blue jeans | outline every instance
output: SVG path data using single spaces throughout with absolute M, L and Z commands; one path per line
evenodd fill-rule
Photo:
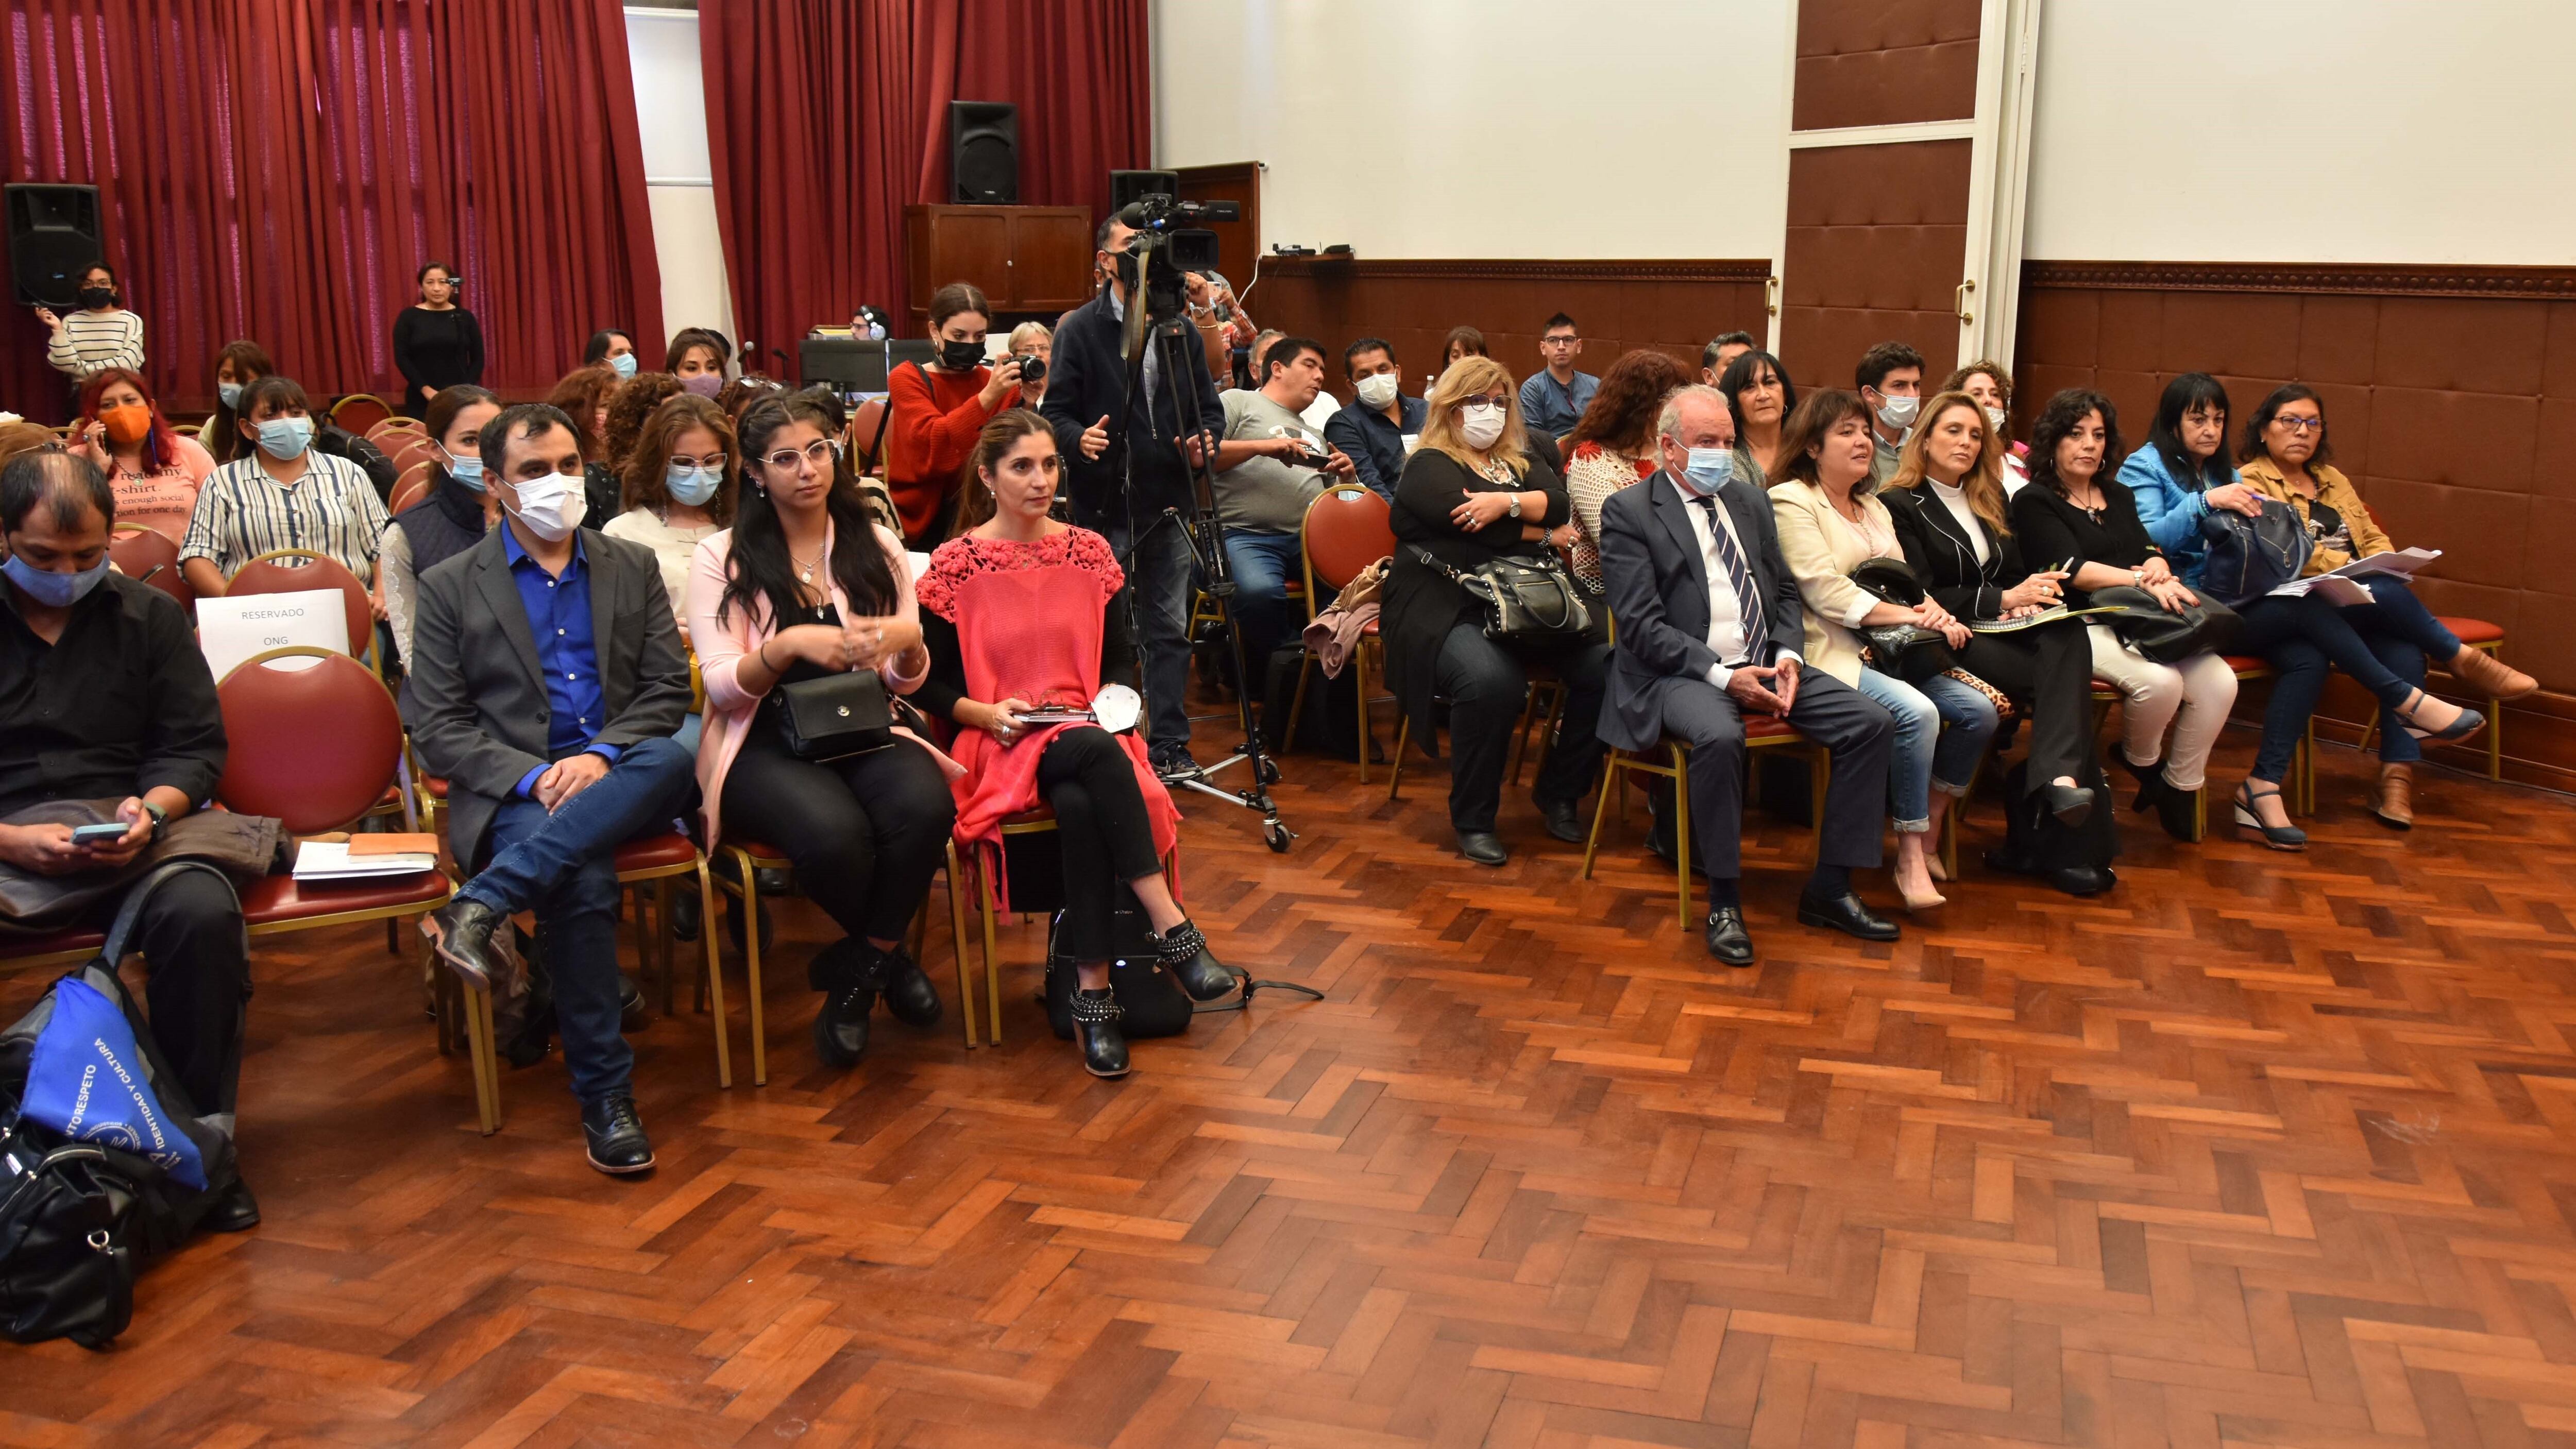
M 533 798 L 502 801 L 488 839 L 489 863 L 457 893 L 507 915 L 530 909 L 537 915 L 572 1091 L 586 1105 L 629 1089 L 633 1054 L 621 1035 L 616 933 L 621 893 L 613 863 L 616 846 L 633 837 L 667 831 L 688 800 L 694 777 L 694 757 L 669 738 L 646 740 L 626 749 L 604 778 L 551 813 Z
M 1287 604 L 1287 589 L 1291 580 L 1302 578 L 1300 538 L 1295 534 L 1228 530 L 1224 533 L 1227 558 L 1237 589 L 1234 601 L 1235 622 L 1243 641 L 1246 667 L 1252 678 L 1251 689 L 1261 689 L 1266 660 L 1290 635 L 1295 626 Z
M 1894 827 L 1899 833 L 1921 833 L 1929 831 L 1929 790 L 1936 788 L 1953 797 L 1963 796 L 1999 725 L 1992 700 L 1965 683 L 1939 675 L 1912 685 L 1864 666 L 1857 689 L 1886 708 L 1896 721 L 1889 775 L 1889 798 Z
M 1189 618 L 1193 597 L 1195 564 L 1187 533 L 1177 521 L 1140 515 L 1141 547 L 1132 543 L 1123 519 L 1110 518 L 1082 521 L 1107 537 L 1134 593 L 1142 636 L 1137 642 L 1143 661 L 1147 736 L 1151 752 L 1158 756 L 1187 748 L 1190 732 L 1186 695 L 1190 663 Z
M 2276 673 L 2252 776 L 2276 784 L 2286 776 L 2293 752 L 2323 691 L 2329 667 L 2341 669 L 2380 701 L 2380 757 L 2385 764 L 2420 760 L 2422 747 L 2393 712 L 2422 684 L 2428 658 L 2446 662 L 2458 653 L 2461 642 L 2430 614 L 2403 579 L 2378 574 L 2364 581 L 2374 599 L 2370 604 L 2338 607 L 2313 594 L 2295 598 L 2264 596 L 2238 610 L 2245 626 L 2238 648 L 2262 655 Z

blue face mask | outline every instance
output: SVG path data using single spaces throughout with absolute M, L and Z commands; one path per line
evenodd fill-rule
M 1690 448 L 1684 473 L 1692 487 L 1703 496 L 1714 496 L 1732 479 L 1732 451 L 1724 448 Z
M 218 382 L 219 400 L 224 407 L 237 409 L 245 386 L 238 382 Z
M 440 451 L 445 460 L 445 468 L 449 478 L 460 485 L 478 493 L 484 492 L 483 466 L 479 456 L 458 456 L 447 454 L 442 447 Z
M 258 425 L 258 447 L 280 462 L 292 461 L 302 455 L 310 445 L 315 429 L 309 418 L 297 417 L 270 418 Z
M 720 481 L 719 469 L 688 468 L 672 465 L 666 471 L 666 488 L 673 500 L 688 507 L 701 507 L 716 494 Z
M 111 560 L 104 556 L 95 567 L 76 573 L 63 573 L 40 569 L 14 554 L 0 564 L 0 574 L 41 605 L 56 608 L 65 608 L 78 601 L 105 579 L 111 567 Z
M 632 377 L 637 372 L 637 361 L 632 353 L 617 355 L 608 359 L 608 363 L 617 376 L 624 378 Z

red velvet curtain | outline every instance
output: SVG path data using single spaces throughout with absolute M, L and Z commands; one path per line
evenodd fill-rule
M 716 204 L 738 329 L 762 348 L 788 349 L 815 324 L 846 321 L 857 302 L 873 302 L 906 321 L 903 210 L 908 203 L 945 200 L 949 182 L 946 109 L 950 99 L 1003 100 L 1019 106 L 1021 201 L 1031 204 L 1084 204 L 1106 211 L 1109 169 L 1144 167 L 1150 151 L 1150 67 L 1145 0 L 700 0 L 700 34 Z
M 540 391 L 576 363 L 590 331 L 607 324 L 658 333 L 660 293 L 621 8 L 612 0 L 75 0 L 5 0 L 8 45 L 0 70 L 0 178 L 99 186 L 104 249 L 144 321 L 151 381 L 168 405 L 210 407 L 212 353 L 232 337 L 253 337 L 315 394 L 398 390 L 389 334 L 422 262 L 456 265 L 486 338 L 486 383 L 504 391 Z M 14 318 L 0 339 L 0 405 L 43 418 L 61 415 L 63 381 L 42 363 L 43 329 Z

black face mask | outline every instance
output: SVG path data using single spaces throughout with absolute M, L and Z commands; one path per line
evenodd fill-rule
M 116 296 L 114 289 L 110 287 L 91 286 L 82 288 L 78 294 L 78 300 L 83 307 L 93 309 L 109 307 L 114 304 Z
M 983 342 L 951 341 L 943 340 L 940 344 L 940 362 L 943 367 L 952 371 L 968 371 L 983 365 L 986 349 Z

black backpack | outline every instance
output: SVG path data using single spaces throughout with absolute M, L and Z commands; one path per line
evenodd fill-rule
M 118 1006 L 135 1037 L 146 1080 L 169 1118 L 194 1143 L 205 1170 L 207 1189 L 191 1190 L 145 1156 L 97 1143 L 71 1140 L 18 1116 L 36 1040 L 53 1014 L 53 989 L 24 1017 L 0 1035 L 0 1337 L 24 1343 L 67 1337 L 89 1349 L 105 1349 L 131 1323 L 134 1277 L 149 1260 L 178 1248 L 237 1180 L 230 1115 L 200 1116 L 165 1061 L 115 969 L 146 897 L 173 874 L 196 869 L 227 879 L 203 862 L 177 862 L 154 871 L 129 890 L 97 958 L 61 979 L 77 979 Z

